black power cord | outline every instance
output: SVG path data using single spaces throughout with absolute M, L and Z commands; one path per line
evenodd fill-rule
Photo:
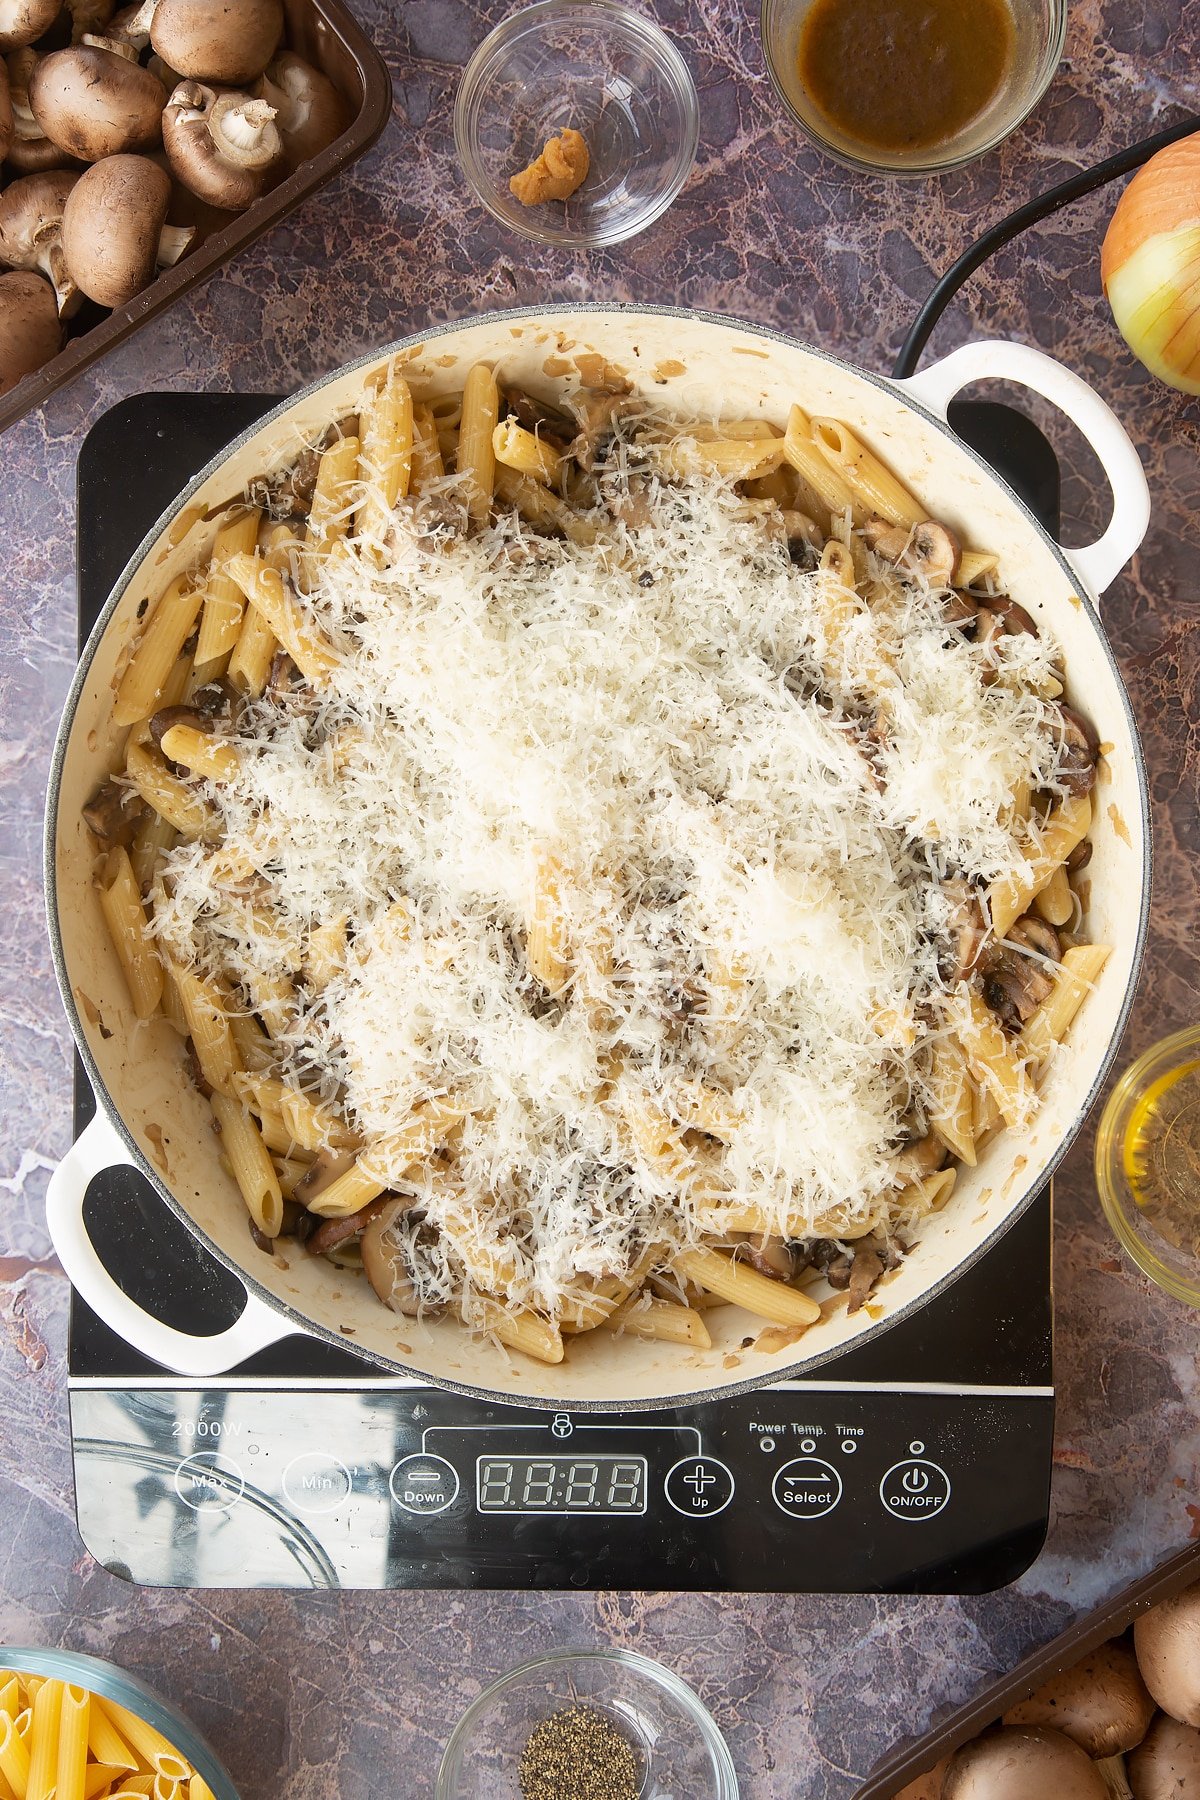
M 892 377 L 905 378 L 912 374 L 941 315 L 961 286 L 993 253 L 1024 231 L 1081 197 L 1143 165 L 1162 148 L 1200 130 L 1200 115 L 1192 115 L 1062 182 L 999 221 L 969 247 L 938 282 L 923 305 L 894 362 Z

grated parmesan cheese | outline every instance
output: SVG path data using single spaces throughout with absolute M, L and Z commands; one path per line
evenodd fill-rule
M 500 1270 L 511 1301 L 553 1314 L 595 1278 L 628 1275 L 647 1245 L 694 1243 L 713 1200 L 760 1207 L 781 1229 L 800 1218 L 814 1235 L 852 1234 L 896 1191 L 895 1158 L 924 1096 L 951 876 L 985 883 L 1024 869 L 1016 809 L 1022 793 L 1055 787 L 1054 643 L 1016 635 L 979 648 L 943 620 L 940 598 L 869 559 L 873 598 L 830 643 L 820 584 L 717 478 L 668 487 L 646 478 L 635 525 L 604 515 L 595 545 L 544 540 L 512 515 L 465 539 L 428 502 L 401 503 L 388 567 L 346 550 L 330 560 L 308 605 L 340 656 L 327 690 L 297 689 L 247 705 L 234 728 L 239 776 L 208 791 L 223 820 L 223 859 L 257 872 L 239 885 L 216 881 L 212 846 L 182 843 L 167 856 L 156 926 L 176 957 L 235 983 L 248 1007 L 260 974 L 293 986 L 296 1000 L 274 1042 L 283 1080 L 335 1105 L 369 1143 L 397 1133 L 419 1101 L 446 1096 L 465 1114 L 450 1156 L 391 1176 L 421 1202 L 402 1222 L 423 1298 L 464 1304 Z M 556 995 L 538 980 L 526 956 L 537 870 L 557 870 L 556 921 L 566 945 L 567 984 Z M 302 981 L 307 935 L 340 914 L 349 922 L 345 965 L 316 993 Z M 696 1095 L 718 1094 L 725 1108 L 720 1136 L 705 1133 Z

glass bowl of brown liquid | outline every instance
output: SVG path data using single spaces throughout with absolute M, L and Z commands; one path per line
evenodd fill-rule
M 762 31 L 767 63 L 774 84 L 798 124 L 821 149 L 846 166 L 874 173 L 924 177 L 962 166 L 994 148 L 1027 117 L 1047 89 L 1063 53 L 1067 18 L 1066 0 L 762 0 Z

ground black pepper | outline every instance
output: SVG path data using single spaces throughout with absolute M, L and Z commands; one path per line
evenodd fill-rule
M 518 1767 L 522 1800 L 637 1800 L 641 1782 L 639 1759 L 627 1738 L 602 1711 L 577 1704 L 554 1713 L 536 1726 L 529 1736 Z

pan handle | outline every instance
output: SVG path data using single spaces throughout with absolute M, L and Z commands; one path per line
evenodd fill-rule
M 99 1111 L 52 1174 L 45 1203 L 51 1241 L 69 1280 L 96 1314 L 137 1351 L 168 1369 L 185 1375 L 201 1377 L 225 1372 L 259 1350 L 293 1333 L 298 1327 L 247 1291 L 244 1311 L 231 1327 L 211 1337 L 192 1336 L 165 1324 L 143 1310 L 114 1280 L 97 1252 L 84 1223 L 84 1203 L 92 1179 L 108 1167 L 136 1166 L 104 1113 Z
M 1064 551 L 1094 597 L 1102 594 L 1137 550 L 1145 534 L 1150 518 L 1150 494 L 1138 453 L 1115 414 L 1088 383 L 1054 359 L 1033 347 L 1004 340 L 971 340 L 925 370 L 893 384 L 943 419 L 951 399 L 969 382 L 981 379 L 1006 379 L 1028 387 L 1054 403 L 1075 422 L 1099 458 L 1112 491 L 1114 503 L 1111 521 L 1102 536 L 1090 545 Z

